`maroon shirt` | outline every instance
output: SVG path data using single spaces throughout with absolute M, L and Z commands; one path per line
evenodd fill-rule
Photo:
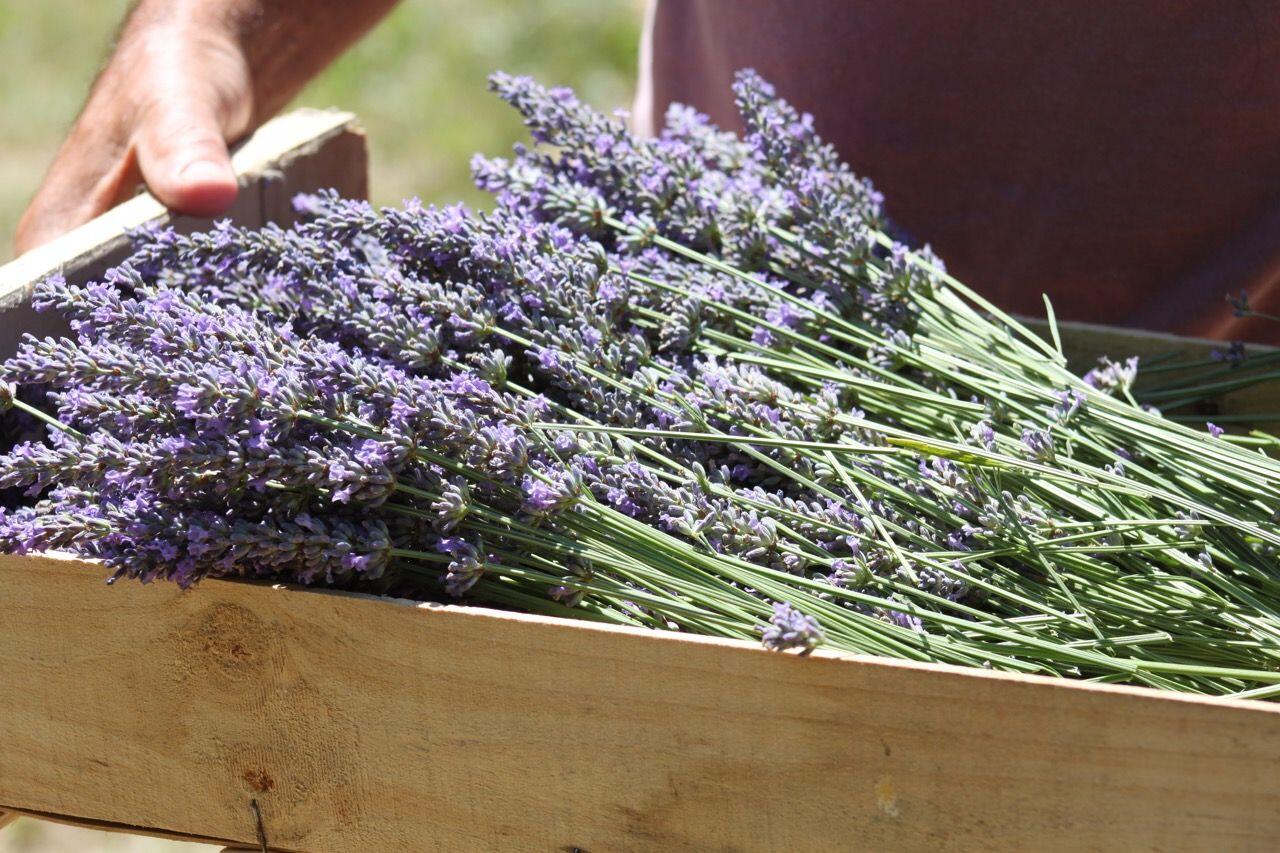
M 1255 308 L 1280 314 L 1280 6 L 1272 2 L 1165 0 L 1161 3 L 998 0 L 660 0 L 652 17 L 651 95 L 657 123 L 670 101 L 690 103 L 726 127 L 739 128 L 729 89 L 734 70 L 753 66 L 798 108 L 814 113 L 819 132 L 886 195 L 889 216 L 918 241 L 931 243 L 957 276 L 1012 311 L 1043 316 L 1042 292 L 1050 295 L 1059 317 L 1189 334 L 1280 343 L 1280 324 L 1236 319 L 1224 296 L 1246 288 Z

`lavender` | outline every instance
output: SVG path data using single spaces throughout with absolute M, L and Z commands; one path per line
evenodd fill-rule
M 0 407 L 47 428 L 0 457 L 0 486 L 27 490 L 29 504 L 0 516 L 0 548 L 13 552 L 65 549 L 102 561 L 114 576 L 192 584 L 207 576 L 259 577 L 500 605 L 619 624 L 761 640 L 772 650 L 831 649 L 1216 693 L 1271 689 L 1275 648 L 1274 514 L 1280 507 L 1280 471 L 1217 430 L 1187 430 L 1136 404 L 1134 395 L 1176 410 L 1182 387 L 1144 398 L 1135 387 L 1138 360 L 1104 361 L 1082 378 L 1067 373 L 1057 352 L 971 293 L 931 254 L 892 237 L 880 193 L 844 166 L 803 117 L 749 71 L 734 86 L 748 132 L 741 140 L 688 108 L 673 108 L 659 137 L 643 141 L 564 91 L 497 74 L 492 87 L 523 114 L 536 145 L 472 164 L 478 183 L 498 198 L 491 214 L 411 203 L 384 211 L 328 193 L 296 198 L 301 224 L 249 230 L 222 223 L 206 234 L 137 233 L 135 255 L 98 282 L 79 287 L 54 276 L 37 286 L 34 303 L 71 321 L 71 338 L 27 341 L 0 371 Z M 28 388 L 47 388 L 52 416 L 22 401 Z M 1138 645 L 1109 638 L 1162 637 Z
M 1083 378 L 1084 383 L 1091 387 L 1105 392 L 1119 392 L 1124 393 L 1130 390 L 1137 375 L 1138 357 L 1127 358 L 1123 363 L 1116 363 L 1103 356 L 1098 366 L 1089 371 Z
M 451 557 L 443 580 L 446 592 L 451 596 L 460 597 L 473 587 L 484 573 L 483 547 L 457 537 L 443 537 L 436 544 L 436 549 Z
M 760 628 L 765 647 L 775 651 L 799 649 L 801 655 L 807 655 L 820 644 L 823 638 L 823 632 L 815 619 L 800 612 L 787 603 L 775 603 L 769 626 Z
M 1053 462 L 1055 457 L 1055 450 L 1052 436 L 1044 430 L 1028 429 L 1023 431 L 1021 439 L 1025 452 L 1030 459 L 1040 462 Z
M 1216 362 L 1222 362 L 1234 367 L 1238 367 L 1244 364 L 1247 359 L 1247 354 L 1244 343 L 1240 341 L 1233 341 L 1223 350 L 1215 349 L 1210 352 L 1211 359 Z

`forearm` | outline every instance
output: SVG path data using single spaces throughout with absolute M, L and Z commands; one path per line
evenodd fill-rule
M 338 0 L 140 0 L 123 26 L 115 54 L 102 77 L 109 78 L 116 65 L 126 66 L 145 57 L 152 60 L 174 49 L 173 62 L 182 62 L 179 52 L 198 39 L 216 48 L 232 47 L 243 64 L 251 97 L 242 120 L 249 130 L 271 117 L 341 53 L 358 40 L 396 5 L 397 0 L 361 0 L 357 2 Z

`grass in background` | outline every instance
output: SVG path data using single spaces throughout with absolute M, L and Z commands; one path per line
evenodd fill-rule
M 376 203 L 391 205 L 415 194 L 425 201 L 482 203 L 483 198 L 469 183 L 468 161 L 473 152 L 502 153 L 523 136 L 515 113 L 486 91 L 486 76 L 495 69 L 531 74 L 545 82 L 573 86 L 584 99 L 601 108 L 631 105 L 643 0 L 544 0 L 538 3 L 497 0 L 404 0 L 385 22 L 298 97 L 295 105 L 342 108 L 358 113 L 369 133 L 372 168 L 371 194 Z M 78 110 L 129 4 L 124 0 L 0 0 L 0 263 L 10 258 L 15 225 Z M 131 853 L 215 849 L 135 837 L 69 829 L 23 820 L 0 832 L 0 853 L 52 853 L 73 850 Z

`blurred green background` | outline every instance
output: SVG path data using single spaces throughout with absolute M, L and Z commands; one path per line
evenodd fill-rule
M 546 82 L 573 86 L 588 102 L 605 109 L 631 105 L 644 0 L 545 0 L 535 3 L 495 0 L 403 0 L 395 13 L 298 97 L 297 105 L 342 107 L 358 114 L 369 132 L 374 202 L 391 204 L 415 194 L 427 201 L 480 201 L 482 197 L 470 185 L 467 162 L 473 152 L 501 153 L 523 135 L 515 115 L 486 91 L 486 76 L 494 69 L 531 74 Z M 11 258 L 13 230 L 108 51 L 119 20 L 131 4 L 122 0 L 0 0 L 0 262 Z M 22 820 L 0 832 L 0 853 L 61 853 L 65 851 L 199 851 L 213 848 L 79 830 Z
M 496 0 L 404 0 L 388 19 L 297 98 L 296 105 L 341 107 L 358 113 L 370 134 L 373 201 L 392 204 L 415 194 L 428 201 L 478 201 L 481 197 L 470 185 L 467 162 L 473 152 L 501 153 L 521 136 L 515 115 L 486 91 L 486 76 L 495 69 L 532 74 L 545 82 L 573 86 L 586 101 L 605 109 L 631 105 L 644 0 L 546 0 L 536 3 Z M 130 2 L 123 0 L 0 0 L 0 263 L 11 257 L 13 228 L 76 114 Z

